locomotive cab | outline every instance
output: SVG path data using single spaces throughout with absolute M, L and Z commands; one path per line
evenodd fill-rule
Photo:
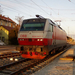
M 41 45 L 42 47 L 43 43 L 43 37 L 45 25 L 46 20 L 44 19 L 29 19 L 31 20 L 27 19 L 29 20 L 24 20 L 21 27 L 18 35 L 19 39 L 18 40 L 20 45 Z M 24 41 L 21 41 L 22 40 Z

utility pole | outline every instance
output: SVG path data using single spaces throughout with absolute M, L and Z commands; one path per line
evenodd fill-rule
M 68 28 L 68 37 L 69 35 L 69 26 Z
M 3 11 L 2 12 L 1 6 L 0 4 L 0 15 L 1 15 Z

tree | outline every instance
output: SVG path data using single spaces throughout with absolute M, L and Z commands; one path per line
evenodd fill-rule
M 24 16 L 16 16 L 15 18 L 17 21 L 19 25 L 21 25 L 23 20 Z

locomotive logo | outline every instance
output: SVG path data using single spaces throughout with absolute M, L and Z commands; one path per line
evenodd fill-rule
M 27 35 L 23 34 L 21 34 L 20 37 L 27 37 Z

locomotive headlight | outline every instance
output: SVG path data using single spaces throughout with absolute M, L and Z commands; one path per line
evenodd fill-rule
M 40 39 L 40 41 L 43 41 L 43 39 Z
M 40 41 L 38 38 L 37 41 Z
M 37 39 L 37 41 L 43 41 L 43 39 Z

